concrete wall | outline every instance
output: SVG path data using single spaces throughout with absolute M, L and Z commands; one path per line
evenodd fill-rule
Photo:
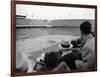
M 57 20 L 53 20 L 48 23 L 48 20 L 42 20 L 28 19 L 22 19 L 16 18 L 16 27 L 25 27 L 34 26 L 32 27 L 37 26 L 43 26 L 47 25 L 58 26 L 79 26 L 82 22 L 86 21 L 86 19 L 80 19 L 82 20 L 78 19 L 73 19 L 71 20 L 67 19 L 59 20 L 61 19 Z M 92 25 L 94 25 L 94 21 L 92 20 L 87 20 L 89 21 L 90 21 Z

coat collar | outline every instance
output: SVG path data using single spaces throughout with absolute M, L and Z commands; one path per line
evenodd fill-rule
M 70 50 L 63 52 L 62 56 L 67 55 L 73 52 Z
M 85 43 L 89 40 L 93 38 L 94 37 L 90 34 L 88 35 L 86 35 L 84 40 L 84 44 Z

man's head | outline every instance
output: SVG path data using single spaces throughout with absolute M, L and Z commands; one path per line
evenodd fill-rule
M 80 25 L 80 30 L 82 34 L 86 35 L 91 34 L 92 30 L 91 32 L 91 23 L 87 21 L 86 21 L 81 24 Z
M 45 63 L 47 67 L 49 70 L 55 68 L 57 64 L 58 60 L 58 57 L 56 52 L 55 51 L 51 51 L 51 52 L 45 54 Z
M 86 21 L 80 24 L 81 37 L 81 38 L 83 42 L 85 41 L 87 36 L 91 34 L 92 34 L 92 32 L 91 23 L 88 21 Z

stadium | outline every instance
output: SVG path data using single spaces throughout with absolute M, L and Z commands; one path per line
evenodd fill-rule
M 71 42 L 71 40 L 74 40 L 80 38 L 80 31 L 79 27 L 81 23 L 88 20 L 90 23 L 91 21 L 92 27 L 93 32 L 94 30 L 94 23 L 95 25 L 94 19 L 87 19 L 89 18 L 83 19 L 77 19 L 79 18 L 75 19 L 71 18 L 70 19 L 62 18 L 61 19 L 59 18 L 55 19 L 57 18 L 52 19 L 44 18 L 46 19 L 42 18 L 37 18 L 31 19 L 33 18 L 28 18 L 27 15 L 22 14 L 18 15 L 20 14 L 16 15 L 16 53 L 19 52 L 21 52 L 25 57 L 29 59 L 29 65 L 28 72 L 32 72 L 32 69 L 34 66 L 38 57 L 40 57 L 42 53 L 44 53 L 52 51 L 57 51 L 58 48 L 59 50 L 59 43 L 60 45 L 63 41 L 67 41 Z M 19 62 L 19 58 L 16 57 L 17 63 Z M 16 64 L 18 65 L 20 64 L 18 64 Z

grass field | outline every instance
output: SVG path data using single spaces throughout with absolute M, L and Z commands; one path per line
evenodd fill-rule
M 24 55 L 28 58 L 29 62 L 29 67 L 28 72 L 32 72 L 33 70 L 33 68 L 36 62 L 36 59 L 44 52 L 56 51 L 59 47 L 58 48 L 59 43 L 61 43 L 63 41 L 70 41 L 71 39 L 75 39 L 79 37 L 80 37 L 80 32 L 79 27 L 75 27 L 67 26 L 69 27 L 65 26 L 67 27 L 57 27 L 43 28 L 45 27 L 41 28 L 43 27 L 39 28 L 41 27 L 37 28 L 16 28 L 16 52 L 20 52 L 24 54 L 26 54 Z
M 41 55 L 42 51 L 45 52 L 56 51 L 59 47 L 58 48 L 59 43 L 60 43 L 65 40 L 65 41 L 69 41 L 69 40 L 77 38 L 77 35 L 79 38 L 80 34 L 80 31 L 79 26 L 81 22 L 86 21 L 84 20 L 72 20 L 74 21 L 70 20 L 69 21 L 63 20 L 62 23 L 60 19 L 60 21 L 56 20 L 58 21 L 54 21 L 51 23 L 55 26 L 51 27 L 37 26 L 32 25 L 35 24 L 44 24 L 43 22 L 39 23 L 39 21 L 29 20 L 30 21 L 26 20 L 24 20 L 20 21 L 19 19 L 19 23 L 16 19 L 16 26 L 17 24 L 16 29 L 16 52 L 20 52 L 25 54 L 28 58 L 30 61 L 30 63 L 28 63 L 33 65 L 31 66 L 30 64 L 30 69 L 28 70 L 32 71 L 32 69 L 35 63 L 37 58 Z M 94 21 L 92 20 L 90 20 L 92 24 L 93 30 L 94 32 Z M 59 26 L 61 25 L 62 25 L 64 26 Z M 65 26 L 68 25 L 70 26 Z M 26 26 L 25 24 L 26 22 Z M 57 24 L 58 26 L 56 26 Z M 23 21 L 25 22 L 22 22 Z M 18 26 L 19 25 L 21 26 Z
M 53 27 L 55 28 L 20 28 L 16 29 L 16 40 L 17 38 L 16 43 L 16 52 L 20 52 L 23 53 L 28 57 L 34 67 L 34 63 L 35 64 L 37 58 L 41 55 L 42 52 L 41 51 L 45 52 L 56 51 L 58 48 L 58 43 L 59 45 L 60 41 L 65 40 L 73 38 L 68 35 L 79 36 L 80 34 L 80 32 L 78 27 L 55 27 L 57 28 Z M 31 71 L 32 69 L 32 65 L 30 69 Z

